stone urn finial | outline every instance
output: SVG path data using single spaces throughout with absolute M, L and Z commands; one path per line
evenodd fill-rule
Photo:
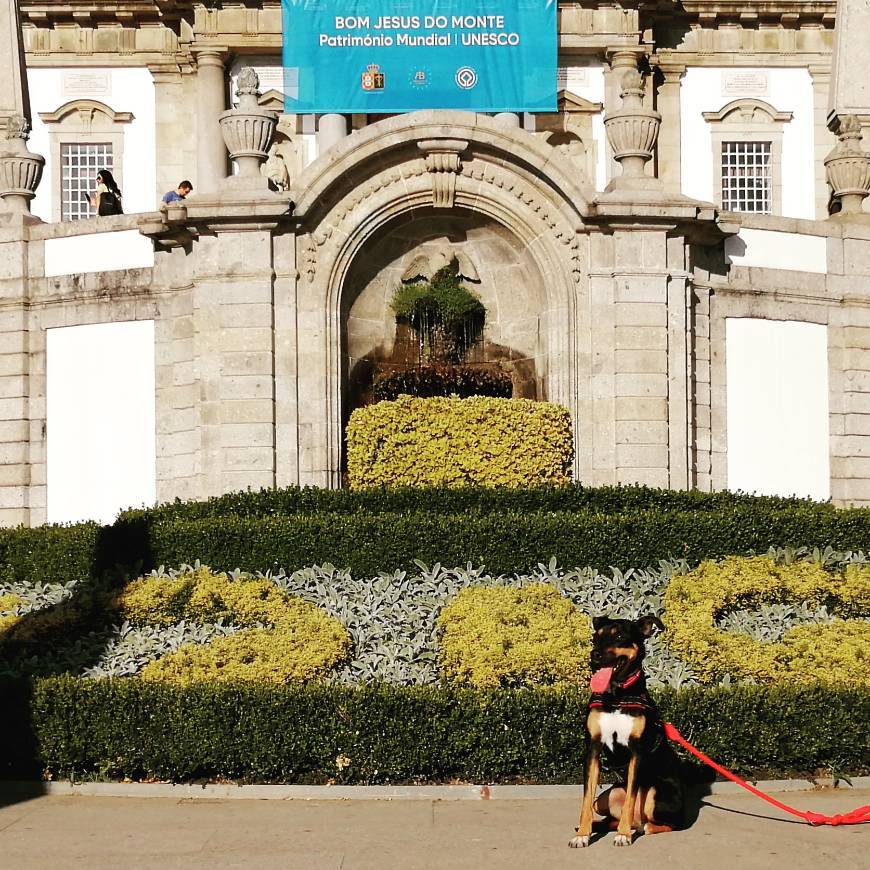
M 45 160 L 42 156 L 30 152 L 26 144 L 29 137 L 30 127 L 29 123 L 23 115 L 12 115 L 7 120 L 4 141 L 0 142 L 0 197 L 7 209 L 13 212 L 26 214 L 30 214 L 30 202 L 33 198 L 42 176 Z
M 870 193 L 870 155 L 861 148 L 862 131 L 859 119 L 853 115 L 839 116 L 836 133 L 839 141 L 824 160 L 828 182 L 831 186 L 834 194 L 840 201 L 843 214 L 856 214 L 862 212 L 862 202 Z
M 644 166 L 652 157 L 661 121 L 661 114 L 643 106 L 644 88 L 643 77 L 637 69 L 628 69 L 621 77 L 621 91 L 622 105 L 620 109 L 608 113 L 604 119 L 607 136 L 614 153 L 614 159 L 620 163 L 623 177 L 636 178 L 644 176 Z
M 238 108 L 223 112 L 220 117 L 221 132 L 231 156 L 238 166 L 238 178 L 250 180 L 251 186 L 258 186 L 262 181 L 260 166 L 266 161 L 278 118 L 276 113 L 262 108 L 258 105 L 259 79 L 254 69 L 245 66 L 238 75 L 237 84 Z

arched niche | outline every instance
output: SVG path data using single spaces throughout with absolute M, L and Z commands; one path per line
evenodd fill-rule
M 382 227 L 358 253 L 347 274 L 341 296 L 342 343 L 344 360 L 343 404 L 347 412 L 371 399 L 371 383 L 375 373 L 415 363 L 415 355 L 389 304 L 411 262 L 432 262 L 433 268 L 455 256 L 475 278 L 465 283 L 482 300 L 487 312 L 483 336 L 467 356 L 470 363 L 498 368 L 510 374 L 515 396 L 542 400 L 547 398 L 547 349 L 541 338 L 541 318 L 548 304 L 542 271 L 516 235 L 494 219 L 470 210 L 453 210 L 448 214 L 433 209 L 410 213 Z

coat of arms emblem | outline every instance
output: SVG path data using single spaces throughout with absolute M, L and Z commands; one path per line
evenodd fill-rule
M 385 75 L 381 72 L 379 64 L 369 64 L 366 69 L 362 74 L 361 88 L 365 91 L 379 91 L 384 89 L 385 85 Z

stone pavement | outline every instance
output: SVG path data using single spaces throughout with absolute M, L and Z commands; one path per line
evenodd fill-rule
M 783 814 L 748 794 L 716 794 L 705 798 L 695 825 L 682 832 L 638 839 L 630 849 L 614 849 L 610 833 L 583 851 L 567 848 L 577 814 L 577 800 L 384 801 L 220 800 L 122 797 L 45 796 L 19 801 L 0 795 L 0 866 L 5 870 L 173 868 L 240 868 L 296 870 L 454 870 L 596 868 L 739 870 L 786 868 L 790 870 L 865 866 L 870 842 L 870 825 L 814 829 Z M 870 801 L 870 789 L 790 793 L 781 797 L 792 806 L 824 813 L 846 812 Z

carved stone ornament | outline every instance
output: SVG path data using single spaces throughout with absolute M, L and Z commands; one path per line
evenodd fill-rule
M 622 107 L 606 115 L 604 120 L 607 136 L 614 153 L 614 159 L 620 163 L 623 177 L 640 177 L 644 175 L 644 166 L 652 157 L 661 122 L 661 114 L 643 106 L 644 87 L 642 75 L 636 70 L 628 70 L 623 76 L 621 82 Z
M 859 119 L 853 115 L 840 116 L 837 134 L 839 141 L 824 160 L 828 182 L 832 187 L 834 195 L 840 200 L 843 214 L 856 214 L 861 212 L 863 199 L 870 194 L 870 155 L 861 148 L 862 131 Z
M 259 81 L 257 74 L 252 68 L 247 67 L 242 69 L 238 77 L 237 95 L 239 99 L 238 108 L 223 112 L 220 117 L 221 132 L 232 159 L 237 163 L 240 177 L 249 178 L 253 181 L 261 179 L 260 166 L 267 158 L 269 149 L 278 119 L 276 113 L 262 108 L 258 105 Z
M 40 182 L 45 162 L 44 158 L 29 151 L 26 143 L 29 136 L 29 123 L 22 115 L 13 115 L 6 120 L 5 140 L 0 148 L 0 197 L 8 210 L 21 213 L 29 213 L 31 201 Z
M 437 140 L 422 140 L 417 143 L 419 149 L 424 152 L 426 169 L 432 175 L 433 204 L 434 208 L 452 208 L 455 202 L 456 176 L 462 168 L 461 154 L 467 150 L 469 142 L 465 140 L 439 139 Z

